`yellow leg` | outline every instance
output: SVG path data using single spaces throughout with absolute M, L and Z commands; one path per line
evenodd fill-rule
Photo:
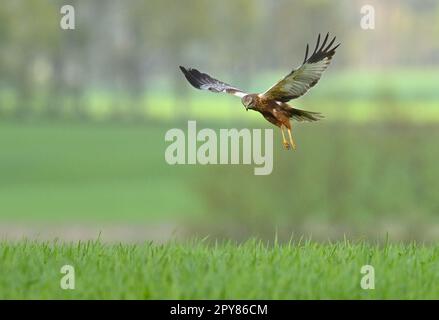
M 296 149 L 296 145 L 294 141 L 292 136 L 291 129 L 288 129 L 288 132 L 290 140 L 291 145 L 294 150 Z
M 280 129 L 281 129 L 283 141 L 283 145 L 285 149 L 289 150 L 290 149 L 290 145 L 286 139 L 285 136 L 283 128 L 285 126 L 281 125 Z

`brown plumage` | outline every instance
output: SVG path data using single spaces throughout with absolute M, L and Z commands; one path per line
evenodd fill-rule
M 218 93 L 222 92 L 231 94 L 240 97 L 243 104 L 247 110 L 254 110 L 260 112 L 266 120 L 277 126 L 281 129 L 284 147 L 287 149 L 296 147 L 291 131 L 292 130 L 290 119 L 298 121 L 316 121 L 322 118 L 321 113 L 302 110 L 291 107 L 286 102 L 299 97 L 303 95 L 318 82 L 322 74 L 328 66 L 334 54 L 336 49 L 340 44 L 333 46 L 336 38 L 335 37 L 327 44 L 329 33 L 328 33 L 320 46 L 320 33 L 315 48 L 310 57 L 308 57 L 309 47 L 307 44 L 304 62 L 299 68 L 295 69 L 265 92 L 260 94 L 248 94 L 239 89 L 211 77 L 210 76 L 195 69 L 180 67 L 187 80 L 197 89 L 206 90 Z M 290 142 L 285 138 L 284 127 L 288 132 Z

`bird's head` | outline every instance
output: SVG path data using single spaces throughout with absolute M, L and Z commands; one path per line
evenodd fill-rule
M 242 103 L 245 107 L 248 112 L 249 109 L 253 110 L 255 106 L 254 102 L 255 103 L 254 99 L 251 95 L 247 95 L 243 97 L 242 97 L 241 101 Z

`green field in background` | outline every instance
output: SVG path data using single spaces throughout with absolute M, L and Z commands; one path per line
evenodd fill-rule
M 190 215 L 197 206 L 192 200 L 195 196 L 184 180 L 186 168 L 170 174 L 170 167 L 164 162 L 164 136 L 165 128 L 142 126 L 131 127 L 122 125 L 58 124 L 36 124 L 26 125 L 2 123 L 0 127 L 0 144 L 2 148 L 0 156 L 0 201 L 1 205 L 0 219 L 27 220 L 73 221 L 80 220 L 109 220 L 129 221 L 140 219 L 164 218 L 177 215 Z
M 362 69 L 334 70 L 330 68 L 316 87 L 312 88 L 307 94 L 290 103 L 299 108 L 322 112 L 330 122 L 343 120 L 358 123 L 386 120 L 401 120 L 419 123 L 439 122 L 439 92 L 438 88 L 439 74 L 438 69 L 398 69 L 380 70 L 376 69 L 366 70 Z M 48 105 L 56 104 L 56 117 L 68 119 L 78 117 L 78 107 L 82 116 L 95 121 L 146 119 L 170 120 L 178 118 L 191 118 L 230 121 L 236 118 L 250 119 L 254 121 L 260 121 L 261 116 L 253 112 L 244 113 L 244 108 L 237 97 L 202 92 L 191 87 L 181 74 L 182 87 L 179 92 L 174 92 L 173 86 L 162 77 L 158 77 L 135 99 L 129 92 L 99 88 L 91 88 L 75 99 L 66 91 L 60 96 L 52 96 L 52 92 L 42 88 L 32 93 L 32 97 L 25 109 L 25 117 L 47 117 Z M 232 82 L 237 75 L 223 74 L 219 72 L 217 76 L 230 82 L 248 92 L 263 92 L 285 75 L 284 71 L 254 74 L 244 83 L 240 83 L 239 78 Z M 18 92 L 4 85 L 0 90 L 0 117 L 12 117 L 19 106 L 20 100 Z M 81 105 L 75 105 L 75 101 Z
M 123 244 L 105 245 L 97 241 L 67 244 L 39 242 L 0 243 L 0 298 L 5 299 L 205 299 L 437 299 L 439 295 L 439 276 L 437 272 L 439 253 L 438 247 L 412 244 L 403 245 L 397 244 L 380 247 L 372 244 L 341 242 L 333 244 L 318 244 L 308 241 L 281 245 L 275 244 L 270 246 L 258 241 L 250 240 L 240 245 L 230 242 L 209 245 L 199 239 L 186 243 L 129 245 Z M 63 265 L 72 265 L 75 269 L 75 290 L 61 290 L 60 285 L 61 276 L 60 270 Z M 365 265 L 373 265 L 375 276 L 375 290 L 363 290 L 360 285 L 363 275 L 360 268 Z
M 332 124 L 323 121 L 317 124 L 298 124 L 294 130 L 299 150 L 288 152 L 282 149 L 280 132 L 274 131 L 274 166 L 272 174 L 267 176 L 254 176 L 253 165 L 190 165 L 170 166 L 165 162 L 164 152 L 168 144 L 164 140 L 165 131 L 176 126 L 186 131 L 186 122 L 137 125 L 85 124 L 68 123 L 60 124 L 42 123 L 28 124 L 3 122 L 0 126 L 0 220 L 6 222 L 54 222 L 143 223 L 172 221 L 183 225 L 210 226 L 209 234 L 222 230 L 231 236 L 243 237 L 259 233 L 272 236 L 277 225 L 289 236 L 292 230 L 304 229 L 321 231 L 322 223 L 336 226 L 338 234 L 360 231 L 402 233 L 408 238 L 436 237 L 439 207 L 436 192 L 439 188 L 438 150 L 439 128 L 429 125 L 422 126 L 404 123 L 379 123 L 360 125 L 341 123 Z M 250 123 L 227 123 L 227 125 L 198 121 L 198 127 L 227 128 L 260 127 Z M 429 236 L 425 228 L 433 228 Z

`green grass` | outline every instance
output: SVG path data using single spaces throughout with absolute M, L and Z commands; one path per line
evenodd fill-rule
M 238 245 L 231 242 L 219 244 L 209 244 L 204 241 L 196 240 L 186 243 L 128 245 L 120 244 L 106 245 L 96 241 L 71 244 L 32 242 L 24 241 L 13 243 L 0 243 L 0 299 L 30 298 L 37 299 L 60 298 L 65 299 L 259 299 L 381 299 L 439 299 L 439 273 L 439 247 L 410 244 L 389 244 L 381 247 L 363 242 L 354 244 L 346 241 L 332 244 L 319 244 L 309 241 L 299 243 L 267 245 L 254 239 Z M 61 268 L 65 263 L 75 267 L 75 290 L 60 290 Z M 375 270 L 375 290 L 361 290 L 360 282 L 363 275 L 360 271 L 363 265 L 372 265 Z

